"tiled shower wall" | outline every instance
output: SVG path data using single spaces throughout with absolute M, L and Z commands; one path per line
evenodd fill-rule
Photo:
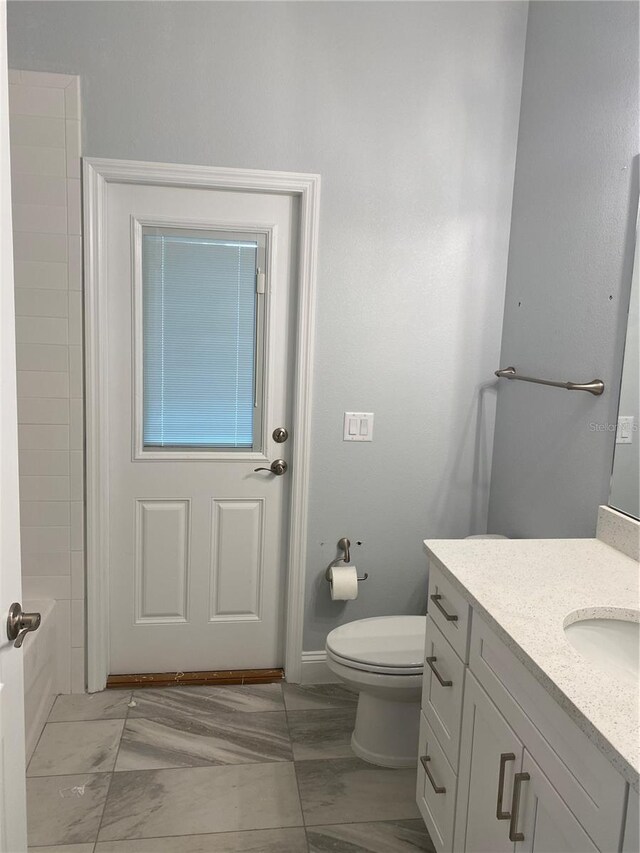
M 15 279 L 23 600 L 46 598 L 56 599 L 58 692 L 83 692 L 85 685 L 84 622 L 85 618 L 84 583 L 83 356 L 79 77 L 26 71 L 10 71 L 10 119 Z

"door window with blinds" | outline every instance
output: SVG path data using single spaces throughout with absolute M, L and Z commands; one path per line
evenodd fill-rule
M 265 234 L 231 232 L 142 225 L 138 241 L 138 334 L 142 333 L 142 345 L 139 349 L 138 379 L 143 394 L 140 415 L 142 457 L 154 452 L 170 456 L 189 454 L 255 452 L 261 450 L 262 422 L 262 386 L 264 322 L 264 282 L 266 239 Z

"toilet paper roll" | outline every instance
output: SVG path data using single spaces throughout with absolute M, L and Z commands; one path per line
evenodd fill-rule
M 332 600 L 352 600 L 357 598 L 358 592 L 357 570 L 355 566 L 345 566 L 343 567 L 332 567 L 330 571 L 330 580 L 331 596 Z

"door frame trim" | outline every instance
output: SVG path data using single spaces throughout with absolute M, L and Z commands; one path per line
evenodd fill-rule
M 106 212 L 108 183 L 125 183 L 280 193 L 295 196 L 299 199 L 299 254 L 296 296 L 296 358 L 293 381 L 292 430 L 296 438 L 292 450 L 287 589 L 285 613 L 285 669 L 288 681 L 298 683 L 301 675 L 310 458 L 311 394 L 313 365 L 320 189 L 320 175 L 310 174 L 93 158 L 83 158 L 85 310 L 86 492 L 87 624 L 87 680 L 89 693 L 105 689 L 109 665 L 109 492 L 108 471 L 109 453 L 106 318 Z

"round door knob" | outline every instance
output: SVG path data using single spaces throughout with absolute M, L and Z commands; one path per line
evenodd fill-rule
M 287 440 L 289 435 L 288 430 L 284 427 L 278 427 L 273 431 L 272 436 L 273 440 L 277 443 L 282 443 Z
M 22 607 L 17 601 L 10 606 L 6 629 L 8 639 L 13 642 L 15 648 L 20 648 L 27 633 L 37 630 L 41 622 L 41 614 L 37 612 L 26 613 L 22 611 Z
M 280 476 L 286 473 L 288 466 L 286 461 L 282 459 L 276 459 L 271 463 L 270 467 L 261 467 L 254 469 L 255 472 L 262 471 L 268 471 L 276 476 Z

